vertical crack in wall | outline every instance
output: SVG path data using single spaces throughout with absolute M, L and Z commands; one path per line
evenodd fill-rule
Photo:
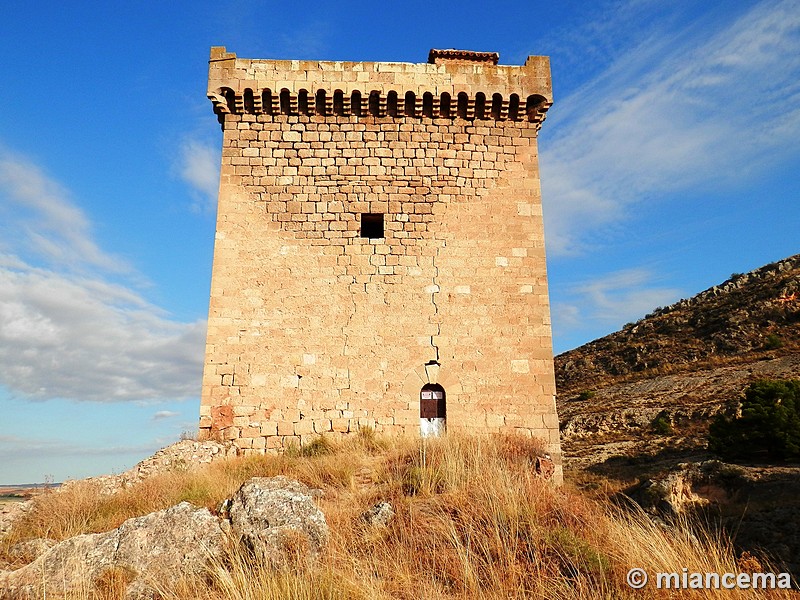
M 437 242 L 435 251 L 432 259 L 433 269 L 431 299 L 434 309 L 433 320 L 437 327 L 437 331 L 435 335 L 431 335 L 431 345 L 435 352 L 435 360 L 438 364 L 440 358 L 439 353 L 439 348 L 434 339 L 441 335 L 441 325 L 438 318 L 439 309 L 436 300 L 436 294 L 439 293 L 440 289 L 437 279 L 439 274 L 437 260 L 441 248 L 445 246 L 445 242 L 443 239 L 440 246 Z
M 352 309 L 348 317 L 347 321 L 342 330 L 344 339 L 344 343 L 342 355 L 344 358 L 347 366 L 346 369 L 347 373 L 346 377 L 347 387 L 342 389 L 351 389 L 349 362 L 347 351 L 349 340 L 349 330 L 357 308 L 353 287 L 356 285 L 356 277 L 352 275 L 352 282 L 348 286 L 348 296 L 350 297 L 352 305 Z

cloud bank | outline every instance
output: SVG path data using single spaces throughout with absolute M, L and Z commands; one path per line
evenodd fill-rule
M 206 322 L 181 323 L 170 319 L 165 313 L 142 298 L 133 287 L 113 281 L 122 275 L 137 276 L 126 262 L 100 248 L 93 238 L 89 219 L 71 199 L 66 189 L 30 162 L 7 151 L 0 153 L 0 211 L 3 217 L 4 242 L 0 250 L 0 385 L 13 393 L 29 399 L 44 400 L 54 398 L 103 402 L 126 401 L 155 401 L 193 397 L 199 393 Z
M 569 97 L 556 103 L 548 126 L 553 128 L 552 138 L 545 136 L 542 153 L 543 189 L 549 253 L 555 257 L 585 253 L 587 245 L 579 241 L 595 228 L 608 226 L 624 216 L 630 205 L 689 189 L 723 189 L 731 187 L 788 155 L 797 156 L 796 140 L 800 134 L 800 13 L 794 0 L 762 2 L 714 33 L 700 26 L 679 32 L 667 28 L 651 32 L 619 55 L 605 71 Z

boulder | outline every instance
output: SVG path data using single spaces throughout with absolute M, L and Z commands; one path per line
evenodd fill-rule
M 27 564 L 31 562 L 43 554 L 58 543 L 53 540 L 44 538 L 38 538 L 27 540 L 14 544 L 7 552 L 8 557 L 16 561 Z
M 23 599 L 84 593 L 88 589 L 109 587 L 124 588 L 126 600 L 143 600 L 157 597 L 156 588 L 171 589 L 183 578 L 192 578 L 203 574 L 214 561 L 222 561 L 230 535 L 243 543 L 249 552 L 276 568 L 301 565 L 316 558 L 327 544 L 329 533 L 324 515 L 315 504 L 314 497 L 321 495 L 321 491 L 310 489 L 301 483 L 281 476 L 270 478 L 254 478 L 246 482 L 231 499 L 222 503 L 222 518 L 184 502 L 170 508 L 127 520 L 117 529 L 103 533 L 79 535 L 49 547 L 50 540 L 35 540 L 17 545 L 20 556 L 37 557 L 33 562 L 14 571 L 0 571 L 0 589 L 4 594 L 1 598 Z
M 6 536 L 10 531 L 15 521 L 25 515 L 32 507 L 32 500 L 27 500 L 23 502 L 0 502 L 0 538 Z
M 732 478 L 740 477 L 741 473 L 737 467 L 714 460 L 695 463 L 680 463 L 672 470 L 657 478 L 645 480 L 628 490 L 626 494 L 648 511 L 670 517 L 693 512 L 711 506 L 718 506 L 728 501 L 730 495 L 726 488 Z
M 229 510 L 232 533 L 258 558 L 279 569 L 296 563 L 315 559 L 328 543 L 329 533 L 325 516 L 315 504 L 314 495 L 319 495 L 320 491 L 313 491 L 303 484 L 282 476 L 268 478 L 253 478 L 244 483 L 232 498 Z
M 30 564 L 15 571 L 3 574 L 0 580 L 0 588 L 8 591 L 11 598 L 40 597 L 44 592 L 57 595 L 85 589 L 87 582 L 96 582 L 110 571 L 125 573 L 129 584 L 125 598 L 146 598 L 155 594 L 149 585 L 154 582 L 169 586 L 185 576 L 197 575 L 203 572 L 210 558 L 219 557 L 223 547 L 225 535 L 218 519 L 206 509 L 199 509 L 186 502 L 170 508 L 126 521 L 117 529 L 104 533 L 80 535 L 56 544 Z
M 385 527 L 394 518 L 395 513 L 391 504 L 386 501 L 381 501 L 362 514 L 362 519 L 370 525 L 374 526 Z

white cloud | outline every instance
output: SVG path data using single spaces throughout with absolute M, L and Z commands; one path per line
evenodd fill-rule
M 0 213 L 4 218 L 0 230 L 3 234 L 6 250 L 13 245 L 16 252 L 26 252 L 61 268 L 80 268 L 87 266 L 117 273 L 129 272 L 130 267 L 121 259 L 103 251 L 92 238 L 90 223 L 82 211 L 70 201 L 68 192 L 59 184 L 45 175 L 40 168 L 28 161 L 0 148 Z
M 14 436 L 0 436 L 0 454 L 10 459 L 22 459 L 26 460 L 32 457 L 50 457 L 54 458 L 67 456 L 104 457 L 115 455 L 144 454 L 153 452 L 161 447 L 156 443 L 143 444 L 127 446 L 109 446 L 95 447 L 63 440 L 22 438 Z
M 158 411 L 154 414 L 152 418 L 154 421 L 158 421 L 172 418 L 180 415 L 181 413 L 175 411 L 161 410 L 163 411 Z
M 152 401 L 196 397 L 199 391 L 206 321 L 182 323 L 171 320 L 163 311 L 144 300 L 133 288 L 111 281 L 108 276 L 139 278 L 124 261 L 103 250 L 92 238 L 90 219 L 72 202 L 68 191 L 34 165 L 4 150 L 0 155 L 0 205 L 2 241 L 0 248 L 0 386 L 29 399 L 58 398 L 104 402 L 117 401 Z
M 596 324 L 605 324 L 617 327 L 629 321 L 637 320 L 657 307 L 667 305 L 675 301 L 681 296 L 677 289 L 658 286 L 656 277 L 645 269 L 629 269 L 611 273 L 599 278 L 579 283 L 567 290 L 568 301 L 554 302 L 553 309 L 554 327 L 563 331 L 577 328 L 587 321 L 591 321 Z
M 179 162 L 177 169 L 180 176 L 193 189 L 195 200 L 194 208 L 202 212 L 213 212 L 216 208 L 219 181 L 220 151 L 209 143 L 202 142 L 196 139 L 185 139 L 179 147 Z
M 628 205 L 685 189 L 731 187 L 789 153 L 797 157 L 796 139 L 800 133 L 800 12 L 793 0 L 762 2 L 723 29 L 712 33 L 702 28 L 689 29 L 677 37 L 674 31 L 653 32 L 646 40 L 630 48 L 603 73 L 573 95 L 555 104 L 549 126 L 554 128 L 552 137 L 546 139 L 542 153 L 543 184 L 549 249 L 554 256 L 583 252 L 588 232 L 623 218 Z
M 0 269 L 0 383 L 13 391 L 35 399 L 63 398 L 76 400 L 109 401 L 141 400 L 149 401 L 194 397 L 199 391 L 206 322 L 177 323 L 164 317 L 160 311 L 126 288 L 99 280 L 70 277 L 48 270 L 26 267 Z

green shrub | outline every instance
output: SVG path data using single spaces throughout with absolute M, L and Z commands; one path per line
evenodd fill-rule
M 784 343 L 782 339 L 775 334 L 770 334 L 765 338 L 764 348 L 768 350 L 778 349 L 783 347 Z
M 748 458 L 766 455 L 769 459 L 800 459 L 800 380 L 760 380 L 752 384 L 746 389 L 740 415 L 734 418 L 719 416 L 712 423 L 709 429 L 709 449 L 726 458 Z
M 579 401 L 583 401 L 591 399 L 595 396 L 595 392 L 586 390 L 581 392 L 580 392 L 577 398 Z
M 327 455 L 333 453 L 333 446 L 330 440 L 323 435 L 314 438 L 309 442 L 298 447 L 297 445 L 289 445 L 286 449 L 286 455 L 292 458 L 303 457 L 313 457 Z
M 653 432 L 659 435 L 671 435 L 673 431 L 671 420 L 668 411 L 662 411 L 657 414 L 651 422 L 651 428 Z

